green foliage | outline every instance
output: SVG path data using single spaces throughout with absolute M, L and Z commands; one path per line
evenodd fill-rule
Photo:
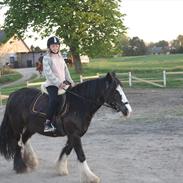
M 5 24 L 4 27 L 6 32 L 10 35 L 16 34 L 22 36 L 29 28 L 33 28 L 34 31 L 40 33 L 42 37 L 47 36 L 51 34 L 55 34 L 62 38 L 65 44 L 70 48 L 73 55 L 82 54 L 88 54 L 89 56 L 93 56 L 105 53 L 109 53 L 116 41 L 116 37 L 120 34 L 124 32 L 126 28 L 123 24 L 123 16 L 125 15 L 120 12 L 119 7 L 120 0 L 104 0 L 53 0 L 39 0 L 41 1 L 33 0 L 4 0 L 4 4 L 10 7 L 6 14 Z
M 128 44 L 123 47 L 123 55 L 126 56 L 134 56 L 145 55 L 146 51 L 146 47 L 144 42 L 143 40 L 138 38 L 139 37 L 134 37 L 131 39 L 129 39 Z
M 183 53 L 183 35 L 179 35 L 175 41 L 174 39 L 171 43 L 171 53 L 175 53 L 173 54 L 178 53 Z
M 155 44 L 157 47 L 161 47 L 164 48 L 168 46 L 169 44 L 167 41 L 163 40 L 160 41 Z

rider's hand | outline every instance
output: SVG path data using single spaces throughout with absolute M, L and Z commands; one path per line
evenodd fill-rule
M 60 84 L 59 88 L 61 89 L 65 88 L 66 84 L 64 82 Z
M 71 87 L 74 87 L 75 85 L 75 83 L 71 83 Z

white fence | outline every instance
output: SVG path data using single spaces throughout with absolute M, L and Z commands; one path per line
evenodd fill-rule
M 162 88 L 167 86 L 167 79 L 168 75 L 183 75 L 183 71 L 175 72 L 168 72 L 164 70 L 162 73 L 162 79 L 156 79 L 140 78 L 133 75 L 132 74 L 131 72 L 125 73 L 115 73 L 119 76 L 125 76 L 128 78 L 125 80 L 123 80 L 123 83 L 127 82 L 130 87 L 134 86 L 133 85 L 133 83 L 145 83 L 159 87 L 161 87 Z M 96 75 L 92 76 L 84 76 L 80 75 L 80 82 L 83 82 L 85 80 L 98 78 L 105 75 L 106 74 L 101 74 L 97 73 Z M 0 108 L 3 104 L 3 100 L 7 99 L 8 97 L 8 95 L 3 95 L 0 90 Z M 37 82 L 35 83 L 27 82 L 27 87 L 32 87 L 41 85 L 44 82 Z
M 160 87 L 165 87 L 162 85 L 155 82 L 165 82 L 162 80 L 148 80 L 150 79 L 139 78 L 135 76 L 133 76 L 131 72 L 127 72 L 129 73 L 116 73 L 116 75 L 121 76 L 127 76 L 128 78 L 128 80 L 123 80 L 123 83 L 128 83 L 128 84 L 131 88 L 133 82 L 134 83 L 138 83 L 143 82 L 153 85 Z M 83 82 L 85 80 L 99 78 L 99 77 L 104 75 L 105 74 L 101 74 L 97 73 L 96 75 L 92 76 L 86 76 L 80 75 L 80 82 Z
M 183 75 L 183 71 L 175 72 L 171 72 L 163 71 L 164 73 L 164 85 L 166 88 L 167 82 L 167 76 L 170 75 Z
M 38 86 L 44 83 L 45 82 L 38 82 L 32 83 L 28 81 L 27 82 L 27 87 L 36 86 Z
M 168 72 L 164 70 L 162 73 L 162 78 L 160 79 L 141 78 L 137 77 L 133 75 L 132 76 L 132 72 L 124 73 L 115 73 L 119 76 L 124 75 L 122 76 L 126 75 L 128 78 L 128 80 L 123 80 L 123 84 L 125 82 L 128 82 L 128 84 L 131 88 L 134 82 L 135 83 L 145 83 L 159 87 L 161 87 L 162 88 L 167 86 L 167 76 L 170 75 L 178 75 L 182 74 L 183 76 L 183 71 L 177 72 Z M 104 75 L 105 74 L 101 74 L 97 73 L 96 75 L 92 76 L 84 76 L 80 75 L 80 82 L 83 82 L 85 80 L 99 78 L 99 77 Z

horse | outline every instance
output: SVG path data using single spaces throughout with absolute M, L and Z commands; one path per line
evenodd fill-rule
M 65 58 L 64 60 L 67 65 L 71 67 L 72 67 L 73 63 L 73 62 L 72 58 Z
M 76 153 L 80 168 L 80 177 L 82 183 L 99 183 L 101 179 L 91 171 L 87 163 L 85 154 L 82 145 L 81 138 L 87 131 L 93 116 L 99 108 L 103 105 L 109 106 L 118 112 L 121 112 L 124 116 L 128 117 L 132 111 L 132 109 L 124 92 L 123 91 L 122 84 L 114 73 L 107 73 L 104 77 L 86 81 L 78 84 L 65 91 L 65 105 L 67 106 L 64 112 L 58 112 L 57 117 L 58 119 L 56 125 L 57 130 L 55 133 L 43 131 L 44 127 L 44 122 L 47 116 L 42 116 L 38 114 L 34 113 L 30 110 L 32 103 L 40 92 L 40 90 L 33 88 L 23 88 L 16 91 L 11 94 L 10 95 L 6 105 L 4 116 L 0 129 L 0 154 L 4 156 L 6 160 L 13 159 L 14 169 L 16 173 L 24 173 L 37 167 L 38 163 L 38 160 L 30 142 L 30 138 L 36 133 L 46 136 L 55 137 L 67 136 L 67 141 L 60 154 L 57 163 L 57 170 L 60 175 L 68 175 L 67 159 L 73 148 Z M 62 99 L 58 98 L 59 102 Z
M 35 67 L 36 65 L 36 69 L 39 73 L 40 77 L 42 77 L 43 68 L 43 64 L 40 62 L 36 62 L 36 63 Z

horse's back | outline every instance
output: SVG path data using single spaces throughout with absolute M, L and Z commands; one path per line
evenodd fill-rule
M 20 89 L 10 94 L 9 98 L 8 99 L 6 107 L 8 108 L 12 108 L 15 112 L 17 110 L 15 109 L 21 108 L 21 110 L 23 110 L 29 107 L 32 102 L 39 92 L 40 94 L 40 90 L 33 88 L 24 88 Z

